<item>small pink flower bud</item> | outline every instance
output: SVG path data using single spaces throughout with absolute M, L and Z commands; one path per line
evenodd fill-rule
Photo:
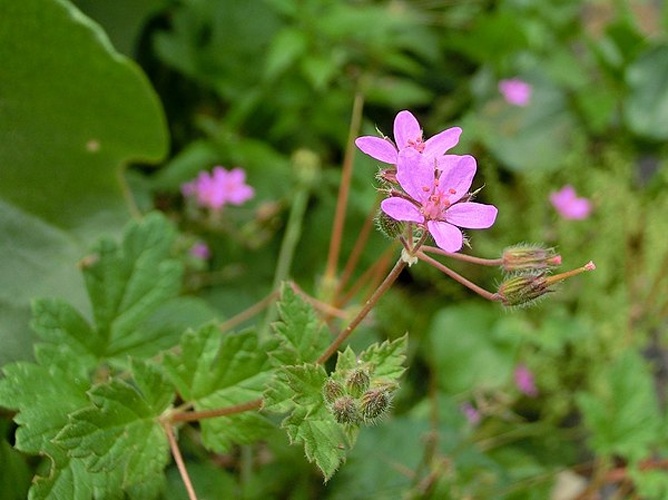
M 387 387 L 379 387 L 368 391 L 362 396 L 361 405 L 361 413 L 363 421 L 368 424 L 374 423 L 388 411 L 391 406 L 392 398 L 391 394 Z
M 350 396 L 342 396 L 334 401 L 329 408 L 335 419 L 338 423 L 342 424 L 359 425 L 361 418 L 357 400 Z
M 517 245 L 505 249 L 502 255 L 502 267 L 505 272 L 528 272 L 548 270 L 561 265 L 561 256 L 555 252 L 554 248 L 548 248 L 538 245 Z

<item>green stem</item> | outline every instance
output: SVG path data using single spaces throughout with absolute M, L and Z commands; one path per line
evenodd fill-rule
M 288 279 L 292 263 L 294 258 L 295 250 L 301 236 L 303 220 L 307 205 L 310 189 L 305 183 L 300 183 L 294 197 L 280 250 L 272 287 L 272 290 L 278 290 L 282 282 Z M 276 319 L 276 307 L 272 304 L 268 309 L 261 332 L 266 333 L 270 325 Z

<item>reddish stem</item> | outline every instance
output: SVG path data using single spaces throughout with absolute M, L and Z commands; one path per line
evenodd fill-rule
M 258 409 L 262 406 L 263 401 L 262 397 L 257 399 L 231 406 L 207 410 L 186 412 L 182 413 L 176 413 L 170 416 L 170 422 L 187 422 L 196 421 L 230 415 L 240 413 L 251 410 Z
M 190 500 L 197 500 L 197 496 L 188 473 L 175 436 L 173 430 L 171 423 L 167 422 L 161 422 L 167 436 L 171 451 L 183 482 Z
M 326 270 L 324 276 L 325 283 L 332 282 L 336 274 L 336 269 L 340 252 L 345 219 L 346 209 L 349 190 L 351 181 L 354 152 L 354 138 L 357 134 L 360 127 L 361 121 L 363 102 L 363 97 L 361 93 L 357 93 L 354 99 L 351 120 L 347 145 L 343 161 L 341 182 L 337 198 L 337 202 L 328 254 Z

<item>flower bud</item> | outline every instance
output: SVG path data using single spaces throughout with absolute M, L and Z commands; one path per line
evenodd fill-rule
M 499 287 L 497 294 L 501 302 L 507 306 L 527 306 L 531 305 L 539 298 L 552 291 L 551 287 L 558 283 L 583 272 L 595 270 L 597 266 L 591 261 L 585 265 L 576 269 L 555 275 L 548 275 L 546 271 L 535 274 L 520 274 L 512 276 L 503 281 Z
M 342 385 L 338 382 L 329 378 L 325 383 L 323 387 L 323 396 L 326 402 L 330 404 L 334 403 L 336 399 L 344 395 L 344 389 Z
M 505 249 L 502 255 L 502 267 L 505 272 L 527 272 L 548 270 L 561 265 L 561 256 L 555 252 L 554 248 L 548 248 L 538 245 L 516 245 Z
M 346 381 L 346 386 L 350 394 L 355 397 L 358 397 L 365 393 L 369 388 L 370 380 L 369 374 L 367 370 L 363 368 L 358 368 L 351 371 Z
M 361 417 L 357 400 L 350 396 L 342 396 L 334 401 L 329 407 L 329 408 L 335 419 L 338 423 L 343 424 L 358 425 L 361 419 Z
M 375 219 L 376 225 L 379 231 L 383 233 L 387 237 L 391 239 L 395 239 L 404 232 L 405 224 L 391 217 L 382 211 L 379 211 Z
M 390 391 L 385 386 L 368 390 L 362 397 L 360 409 L 363 421 L 368 424 L 373 423 L 379 418 L 387 412 L 391 405 L 392 399 Z

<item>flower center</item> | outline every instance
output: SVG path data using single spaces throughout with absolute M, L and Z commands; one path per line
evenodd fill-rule
M 421 153 L 424 151 L 425 145 L 422 139 L 422 137 L 420 137 L 415 140 L 411 139 L 408 140 L 408 147 L 411 147 Z
M 435 177 L 433 186 L 429 187 L 425 185 L 422 189 L 426 192 L 431 192 L 431 194 L 423 201 L 421 211 L 422 215 L 428 220 L 443 220 L 445 212 L 452 204 L 449 198 L 449 195 L 456 195 L 456 190 L 452 188 L 445 191 L 439 189 L 439 179 Z

